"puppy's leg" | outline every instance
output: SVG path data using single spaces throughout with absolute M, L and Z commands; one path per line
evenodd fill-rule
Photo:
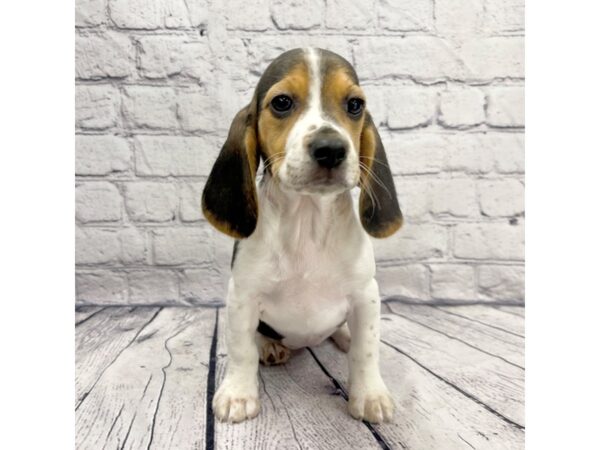
M 363 419 L 369 422 L 378 423 L 391 420 L 393 415 L 394 405 L 391 397 L 382 379 L 379 371 L 380 301 L 378 286 L 374 278 L 365 289 L 353 295 L 353 307 L 348 321 L 350 332 L 352 337 L 349 354 L 349 412 L 355 419 Z
M 289 360 L 291 352 L 288 348 L 276 340 L 268 338 L 257 332 L 256 335 L 256 342 L 258 349 L 260 360 L 264 365 L 268 366 L 272 365 L 283 364 Z
M 240 422 L 254 417 L 258 414 L 260 407 L 258 395 L 258 366 L 259 356 L 254 339 L 259 320 L 259 314 L 256 302 L 235 291 L 234 282 L 230 281 L 226 308 L 228 320 L 228 325 L 226 334 L 228 358 L 225 376 L 213 399 L 213 410 L 216 417 L 221 421 Z
M 339 349 L 346 353 L 349 351 L 351 342 L 351 337 L 349 328 L 347 322 L 346 322 L 336 330 L 332 336 L 331 334 L 331 338 Z

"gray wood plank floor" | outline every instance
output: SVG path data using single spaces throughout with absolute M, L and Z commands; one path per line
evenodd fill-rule
M 224 334 L 226 326 L 222 309 L 173 307 L 79 307 L 76 312 L 76 449 L 325 449 L 524 449 L 524 308 L 519 306 L 468 305 L 457 306 L 416 305 L 394 301 L 383 304 L 381 358 L 382 375 L 395 399 L 397 409 L 393 423 L 371 425 L 353 420 L 346 412 L 347 376 L 345 356 L 329 340 L 318 347 L 296 351 L 284 366 L 260 367 L 261 411 L 259 418 L 237 425 L 219 423 L 211 418 L 210 401 L 224 373 L 227 358 Z

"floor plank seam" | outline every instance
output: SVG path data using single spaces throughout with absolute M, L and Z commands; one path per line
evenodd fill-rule
M 75 411 L 77 411 L 87 397 L 92 391 L 108 368 L 112 366 L 124 351 L 132 345 L 136 340 L 141 333 L 158 315 L 163 309 L 161 306 L 156 312 L 138 331 L 129 343 L 122 349 L 119 352 L 115 357 L 101 372 L 96 380 L 88 391 L 83 394 L 79 402 L 75 407 Z
M 205 441 L 205 450 L 214 450 L 215 433 L 214 422 L 214 415 L 212 407 L 212 403 L 215 392 L 216 376 L 216 356 L 218 337 L 219 308 L 216 308 L 215 322 L 209 355 L 209 369 L 207 378 L 206 399 L 206 418 Z
M 130 423 L 125 436 L 123 442 L 120 447 L 119 450 L 124 450 L 125 446 L 126 443 L 130 434 L 132 427 L 137 415 L 137 411 L 135 411 L 133 415 Z
M 147 391 L 148 388 L 153 377 L 153 374 L 150 374 L 150 375 L 142 393 L 140 400 L 142 399 Z
M 454 389 L 466 397 L 480 405 L 493 414 L 512 426 L 513 426 L 522 431 L 526 428 L 525 427 L 505 416 L 472 394 L 464 390 L 427 367 L 410 355 L 392 344 L 382 339 L 381 342 L 401 354 L 408 358 L 420 367 L 438 379 Z
M 438 333 L 448 338 L 462 343 L 473 349 L 481 352 L 489 356 L 497 358 L 506 363 L 522 370 L 525 370 L 525 368 L 519 365 L 507 360 L 503 357 L 492 353 L 478 347 L 457 337 L 448 334 L 442 331 L 425 324 L 399 313 L 395 312 L 392 309 L 392 314 L 396 315 L 405 319 L 411 322 Z
M 284 412 L 285 412 L 289 422 L 294 439 L 299 449 L 303 450 L 303 447 L 298 439 L 295 428 L 292 421 L 288 410 L 284 407 Z M 266 383 L 259 366 L 259 370 L 258 372 L 259 378 L 262 383 L 265 394 L 270 401 L 274 411 L 276 411 L 275 404 L 268 390 L 267 391 Z
M 262 384 L 263 390 L 265 393 L 265 394 L 271 403 L 271 406 L 272 404 L 274 410 L 276 410 L 275 404 L 269 392 L 266 387 L 266 383 L 264 380 L 264 378 L 260 369 L 260 366 L 259 369 L 258 373 L 259 379 Z
M 434 308 L 444 313 L 455 316 L 489 327 L 524 339 L 525 336 L 497 326 L 466 316 L 453 312 L 438 308 L 439 307 L 431 306 Z
M 463 438 L 460 434 L 461 433 L 457 433 L 457 436 L 470 447 L 475 450 L 475 447 L 469 442 Z
M 110 436 L 113 430 L 116 423 L 121 415 L 125 405 L 123 404 L 120 409 L 118 413 L 112 423 L 106 436 L 105 441 L 106 442 Z
M 315 361 L 322 371 L 330 380 L 334 386 L 340 393 L 347 403 L 349 399 L 348 394 L 345 389 L 339 381 L 334 377 L 329 372 L 321 362 L 311 348 L 307 346 L 307 349 Z M 375 439 L 382 449 L 387 450 L 391 450 L 391 448 L 383 436 L 375 429 L 373 425 L 366 421 L 362 421 L 363 423 L 369 430 Z M 399 443 L 403 449 L 407 448 L 403 443 Z
M 297 436 L 295 428 L 293 424 L 293 422 L 290 416 L 289 412 L 286 407 L 284 410 L 284 412 L 285 412 L 291 427 L 292 433 L 294 437 L 294 439 L 298 445 L 298 447 L 302 450 L 303 450 L 303 446 L 300 443 Z
M 440 299 L 432 301 L 419 299 L 414 299 L 397 296 L 389 296 L 381 299 L 381 303 L 394 302 L 410 305 L 443 306 L 473 306 L 506 307 L 525 308 L 525 303 L 521 301 L 497 301 L 475 300 L 446 300 Z
M 104 308 L 99 309 L 83 319 L 79 320 L 81 321 L 76 321 L 75 326 L 76 327 L 84 323 L 98 314 L 107 309 L 107 307 L 102 307 Z
M 163 376 L 161 388 L 160 389 L 158 395 L 154 412 L 152 418 L 149 441 L 147 446 L 147 450 L 150 450 L 153 441 L 155 428 L 156 420 L 158 413 L 166 382 L 167 375 L 166 370 L 169 368 L 173 361 L 173 357 L 171 352 L 168 347 L 168 342 L 180 334 L 186 329 L 183 327 L 171 336 L 166 339 L 164 343 L 164 348 L 167 352 L 169 356 L 169 361 L 166 366 L 162 367 Z
M 499 305 L 499 306 L 493 305 L 492 307 L 495 309 L 520 318 L 520 319 L 524 319 L 524 316 L 521 315 L 514 312 L 503 309 L 500 309 L 500 306 L 505 306 L 507 305 Z

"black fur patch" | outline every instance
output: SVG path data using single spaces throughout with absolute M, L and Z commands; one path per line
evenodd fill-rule
M 256 227 L 258 209 L 254 181 L 254 175 L 247 149 L 245 148 L 244 135 L 246 127 L 245 118 L 242 110 L 234 120 L 230 134 L 213 166 L 203 192 L 203 207 L 215 219 L 225 227 L 222 231 L 242 237 L 250 236 Z
M 281 341 L 284 337 L 270 326 L 261 320 L 258 326 L 257 331 L 264 336 L 272 339 Z
M 257 114 L 261 112 L 261 107 L 264 97 L 270 88 L 276 83 L 282 80 L 292 69 L 296 65 L 304 60 L 304 49 L 296 48 L 283 53 L 271 62 L 261 77 L 256 88 L 257 110 Z
M 343 69 L 353 82 L 357 85 L 359 85 L 359 81 L 356 73 L 353 67 L 346 59 L 339 55 L 328 50 L 322 49 L 317 49 L 320 57 L 320 73 L 321 79 L 325 79 L 326 74 L 337 69 Z
M 370 189 L 375 201 L 363 190 L 360 197 L 360 207 L 361 221 L 366 231 L 371 235 L 375 237 L 385 237 L 390 235 L 400 227 L 403 219 L 398 200 L 392 174 L 389 166 L 384 148 L 379 135 L 370 115 L 368 113 L 365 119 L 365 127 L 371 127 L 374 134 L 375 142 L 374 160 L 370 167 L 375 177 L 369 177 L 368 181 Z

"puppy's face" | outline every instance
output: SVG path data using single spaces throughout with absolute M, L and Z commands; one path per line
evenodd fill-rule
M 358 84 L 355 72 L 346 60 L 328 51 L 315 49 L 305 49 L 292 52 L 276 66 L 277 76 L 266 71 L 257 90 L 258 96 L 258 140 L 265 159 L 265 165 L 280 182 L 284 189 L 305 193 L 332 193 L 349 189 L 357 185 L 360 177 L 360 142 L 365 113 L 365 96 Z M 267 87 L 268 81 L 279 80 Z
M 360 184 L 359 212 L 362 226 L 373 237 L 386 237 L 397 231 L 403 222 L 392 176 L 382 142 L 370 115 L 365 108 L 366 102 L 355 72 L 350 64 L 340 56 L 323 49 L 296 49 L 283 53 L 269 65 L 260 79 L 251 102 L 236 115 L 232 122 L 228 136 L 210 173 L 203 192 L 202 205 L 204 216 L 219 230 L 238 239 L 249 237 L 255 230 L 259 213 L 259 205 L 256 187 L 256 174 L 261 158 L 266 168 L 284 189 L 302 194 L 325 194 L 342 192 Z

